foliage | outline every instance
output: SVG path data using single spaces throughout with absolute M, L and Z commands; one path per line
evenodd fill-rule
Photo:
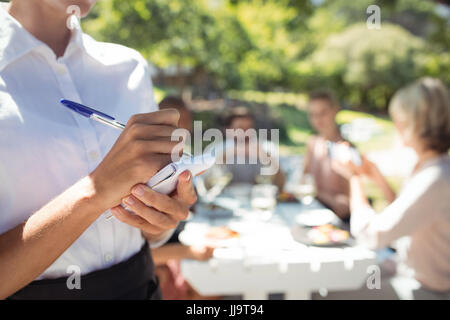
M 85 30 L 99 40 L 121 43 L 137 49 L 154 65 L 161 69 L 174 71 L 180 76 L 187 71 L 193 76 L 188 82 L 195 87 L 208 87 L 203 92 L 213 92 L 223 95 L 229 92 L 255 91 L 304 93 L 318 87 L 329 87 L 334 88 L 344 105 L 369 110 L 384 110 L 392 94 L 396 89 L 419 76 L 428 75 L 439 77 L 450 84 L 449 22 L 448 15 L 438 10 L 436 2 L 419 0 L 253 0 L 103 0 L 98 2 L 94 10 L 83 23 Z M 382 30 L 372 30 L 365 28 L 366 10 L 370 4 L 379 5 L 382 10 Z
M 101 40 L 118 42 L 138 49 L 157 66 L 162 68 L 174 66 L 192 69 L 198 72 L 205 71 L 213 78 L 218 88 L 263 88 L 277 82 L 282 83 L 288 60 L 295 57 L 297 45 L 292 45 L 288 29 L 289 25 L 296 17 L 296 10 L 283 7 L 275 2 L 260 1 L 258 5 L 247 2 L 238 2 L 231 5 L 217 0 L 217 6 L 211 1 L 185 0 L 133 0 L 129 1 L 105 0 L 98 3 L 93 17 L 84 23 L 85 29 Z
M 321 79 L 328 81 L 329 85 L 339 93 L 340 97 L 351 104 L 362 108 L 373 107 L 383 110 L 394 92 L 405 84 L 417 78 L 423 69 L 422 62 L 425 57 L 425 45 L 423 41 L 397 26 L 384 24 L 381 30 L 368 30 L 365 25 L 353 25 L 341 33 L 330 37 L 316 51 L 309 62 L 312 66 L 311 70 L 312 74 L 319 74 Z

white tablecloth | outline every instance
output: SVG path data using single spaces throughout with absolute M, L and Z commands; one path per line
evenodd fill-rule
M 268 221 L 262 221 L 248 208 L 237 206 L 233 199 L 221 199 L 235 210 L 235 216 L 226 218 L 214 218 L 204 215 L 196 216 L 187 223 L 180 239 L 186 243 L 194 243 L 201 238 L 201 234 L 213 225 L 225 225 L 239 232 L 240 237 L 229 241 L 226 248 L 219 248 L 215 250 L 213 258 L 206 262 L 187 260 L 182 261 L 181 270 L 187 281 L 202 295 L 243 295 L 245 299 L 266 299 L 269 293 L 284 293 L 286 299 L 309 299 L 312 291 L 323 289 L 332 290 L 348 290 L 360 288 L 366 281 L 369 266 L 376 264 L 376 256 L 374 252 L 359 246 L 333 247 L 324 248 L 304 245 L 294 240 L 290 232 L 295 223 L 296 216 L 315 208 L 323 208 L 319 203 L 315 202 L 308 206 L 293 203 L 279 204 L 272 218 Z

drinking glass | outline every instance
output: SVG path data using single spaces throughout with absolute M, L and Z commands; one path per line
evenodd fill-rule
M 312 174 L 305 173 L 302 178 L 302 182 L 298 189 L 298 192 L 300 197 L 303 204 L 308 205 L 312 203 L 313 202 L 316 195 L 316 189 L 314 177 Z
M 274 210 L 276 206 L 276 197 L 278 189 L 277 186 L 270 184 L 259 184 L 253 186 L 251 194 L 251 205 L 252 209 L 258 212 L 258 216 L 263 220 L 266 221 L 271 219 Z

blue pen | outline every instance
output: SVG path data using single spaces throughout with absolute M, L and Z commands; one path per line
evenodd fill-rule
M 96 110 L 76 102 L 69 100 L 65 99 L 61 99 L 60 102 L 62 104 L 73 111 L 74 111 L 83 116 L 94 120 L 110 126 L 117 129 L 122 130 L 125 128 L 125 125 L 115 120 L 115 118 L 102 112 Z M 183 151 L 183 155 L 186 156 L 193 157 L 189 152 Z
M 65 99 L 61 99 L 60 102 L 61 104 L 83 116 L 89 118 L 107 125 L 117 129 L 122 130 L 125 128 L 125 125 L 115 120 L 115 118 L 104 113 L 83 105 L 79 103 L 69 100 Z
M 65 99 L 61 99 L 60 102 L 61 104 L 70 109 L 85 117 L 89 118 L 107 125 L 117 129 L 122 130 L 125 128 L 125 125 L 115 120 L 115 118 L 102 112 L 96 110 L 76 102 L 69 100 Z M 193 157 L 190 153 L 183 151 L 183 155 Z

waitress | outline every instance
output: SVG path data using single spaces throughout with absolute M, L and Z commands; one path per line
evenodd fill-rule
M 159 194 L 146 187 L 145 182 L 170 160 L 171 151 L 177 142 L 171 142 L 170 137 L 179 120 L 179 113 L 173 109 L 158 111 L 153 98 L 152 86 L 146 62 L 137 51 L 118 45 L 98 42 L 82 32 L 78 24 L 69 29 L 67 9 L 70 5 L 79 6 L 82 17 L 87 14 L 95 2 L 91 0 L 14 0 L 0 4 L 0 274 L 0 298 L 19 299 L 148 299 L 159 297 L 158 284 L 153 272 L 153 264 L 149 247 L 159 246 L 167 239 L 178 222 L 187 216 L 188 208 L 197 200 L 189 171 L 180 175 L 176 192 L 168 196 Z M 93 106 L 127 124 L 122 133 L 78 115 L 59 105 L 61 97 Z M 131 209 L 135 215 L 124 209 L 121 204 Z M 115 218 L 107 219 L 111 212 Z

